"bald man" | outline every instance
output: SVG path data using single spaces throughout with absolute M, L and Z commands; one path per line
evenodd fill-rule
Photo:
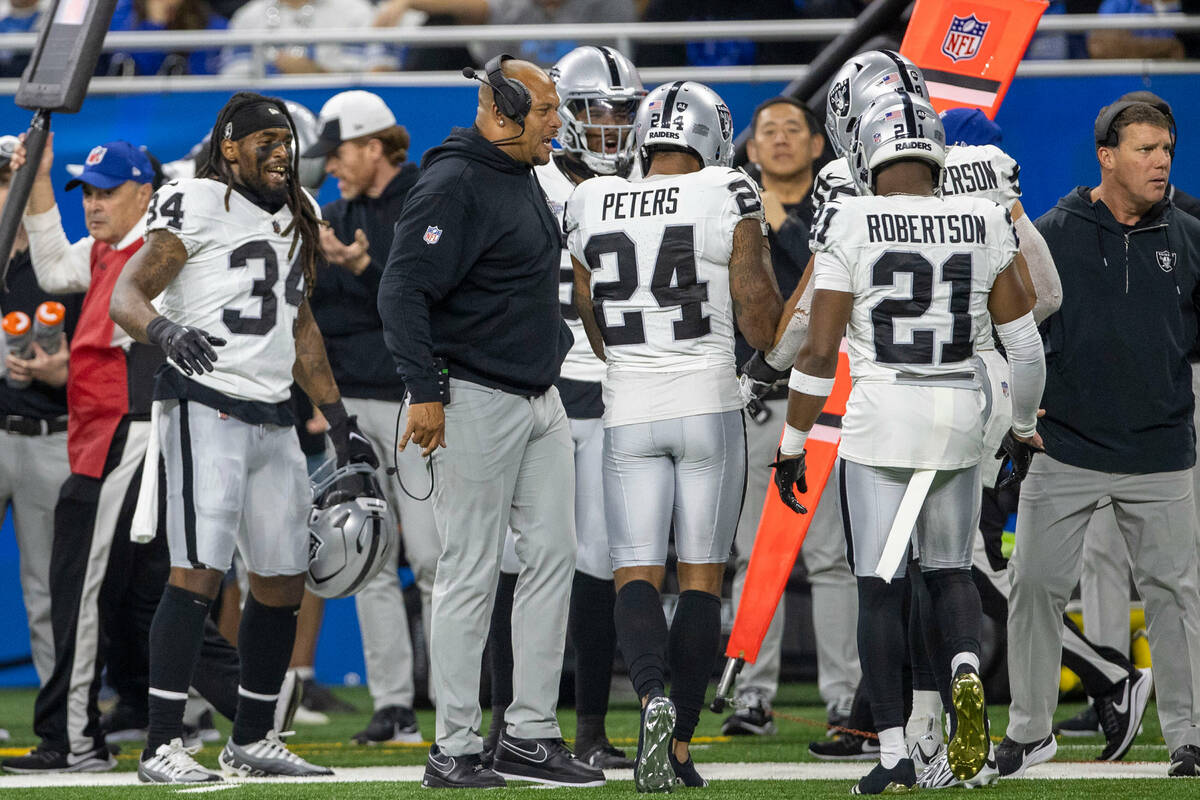
M 431 663 L 437 702 L 436 740 L 430 751 L 422 785 L 435 788 L 504 786 L 507 778 L 570 786 L 603 786 L 603 772 L 576 759 L 563 743 L 556 708 L 576 550 L 573 445 L 567 417 L 554 384 L 572 339 L 561 316 L 558 293 L 561 234 L 532 170 L 549 161 L 551 140 L 560 128 L 557 91 L 549 76 L 535 65 L 501 55 L 476 76 L 482 81 L 474 127 L 456 129 L 424 158 L 423 171 L 404 204 L 377 300 L 386 342 L 409 392 L 409 420 L 399 447 L 419 447 L 433 462 L 432 501 L 441 547 L 432 594 Z M 521 566 L 513 610 L 514 691 L 491 769 L 481 763 L 480 663 L 491 614 L 505 535 L 511 525 Z

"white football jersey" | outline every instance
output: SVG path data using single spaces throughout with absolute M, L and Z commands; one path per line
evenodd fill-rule
M 956 145 L 948 148 L 943 176 L 942 189 L 943 196 L 969 195 L 990 200 L 1009 210 L 1021 195 L 1019 180 L 1019 165 L 1001 149 L 992 145 Z M 846 196 L 857 196 L 857 189 L 852 179 L 848 161 L 844 158 L 836 158 L 825 165 L 819 172 L 813 187 L 814 209 L 818 212 L 824 203 Z
M 147 216 L 147 232 L 162 229 L 175 235 L 185 246 L 189 259 L 160 296 L 159 310 L 175 323 L 197 327 L 226 340 L 212 371 L 192 375 L 190 379 L 236 399 L 273 403 L 289 399 L 295 353 L 294 325 L 305 291 L 299 244 L 290 258 L 292 212 L 285 206 L 272 215 L 235 191 L 229 193 L 229 211 L 225 210 L 226 184 L 210 179 L 186 179 L 165 184 L 153 196 Z
M 815 221 L 810 246 L 814 254 L 814 288 L 853 293 L 854 301 L 847 333 L 853 386 L 842 428 L 841 456 L 853 461 L 878 466 L 953 469 L 980 462 L 985 401 L 975 343 L 992 327 L 987 302 L 995 278 L 1013 262 L 1018 245 L 1008 211 L 989 200 L 965 196 L 943 198 L 896 195 L 883 197 L 849 197 L 827 203 Z
M 564 222 L 571 254 L 590 270 L 594 311 L 603 335 L 608 368 L 604 394 L 606 427 L 738 409 L 743 407 L 736 380 L 734 349 L 735 324 L 728 275 L 735 226 L 745 218 L 766 226 L 757 186 L 743 173 L 725 167 L 709 167 L 689 174 L 654 176 L 635 181 L 614 177 L 596 177 L 579 185 L 568 202 Z
M 573 290 L 573 266 L 564 235 L 563 249 L 561 255 L 559 294 L 563 316 L 574 338 L 573 344 L 566 356 L 561 368 L 561 376 L 571 380 L 593 382 L 601 381 L 605 373 L 605 363 L 597 358 L 592 349 L 574 303 Z M 564 207 L 576 185 L 559 167 L 552 158 L 549 163 L 535 167 L 534 171 L 549 203 L 552 213 L 562 227 Z

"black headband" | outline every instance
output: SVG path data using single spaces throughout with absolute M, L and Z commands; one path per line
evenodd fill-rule
M 259 102 L 244 107 L 237 110 L 226 124 L 222 133 L 223 138 L 235 141 L 262 130 L 273 128 L 282 128 L 290 130 L 285 114 L 276 104 L 268 102 Z

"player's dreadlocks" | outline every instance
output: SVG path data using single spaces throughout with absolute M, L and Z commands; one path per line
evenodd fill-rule
M 293 147 L 291 169 L 287 182 L 288 192 L 287 205 L 293 216 L 293 221 L 282 234 L 292 233 L 292 245 L 287 256 L 292 259 L 298 242 L 307 295 L 311 293 L 316 279 L 316 264 L 319 252 L 319 221 L 299 182 L 299 143 L 296 137 L 296 126 L 284 102 L 278 99 L 251 92 L 236 92 L 220 111 L 210 135 L 207 150 L 200 158 L 196 178 L 211 178 L 227 184 L 225 207 L 227 211 L 235 179 L 230 164 L 220 151 L 225 127 L 241 108 L 265 102 L 274 105 L 284 117 L 293 133 Z

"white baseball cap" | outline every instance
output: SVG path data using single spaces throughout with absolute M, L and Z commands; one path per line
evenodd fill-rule
M 305 158 L 325 156 L 337 148 L 342 142 L 382 131 L 397 125 L 396 118 L 381 97 L 365 90 L 350 90 L 338 94 L 329 99 L 320 110 L 319 123 L 321 130 L 317 141 L 300 155 Z

